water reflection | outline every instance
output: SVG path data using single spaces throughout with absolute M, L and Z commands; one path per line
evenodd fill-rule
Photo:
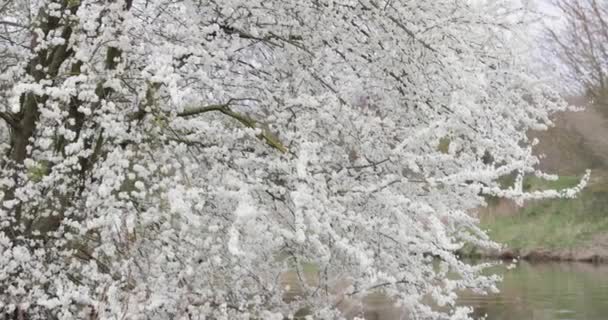
M 608 266 L 579 263 L 539 263 L 533 264 L 521 261 L 516 269 L 508 270 L 503 266 L 496 267 L 492 271 L 503 275 L 504 281 L 499 285 L 501 293 L 482 296 L 464 292 L 460 300 L 460 304 L 473 306 L 475 310 L 475 316 L 480 317 L 486 315 L 488 320 L 507 320 L 518 319 L 541 320 L 603 320 L 608 319 Z
M 481 295 L 470 292 L 461 292 L 458 304 L 474 307 L 474 318 L 478 319 L 485 316 L 487 320 L 608 320 L 608 265 L 598 265 L 583 263 L 557 263 L 553 262 L 537 263 L 519 262 L 516 268 L 510 270 L 504 265 L 497 265 L 486 272 L 503 275 L 503 281 L 499 285 L 500 292 L 496 294 Z M 339 306 L 349 319 L 359 316 L 369 320 L 387 320 L 410 319 L 406 312 L 380 294 L 371 294 L 361 301 L 345 299 Z M 297 277 L 293 273 L 285 274 L 283 281 L 291 285 L 291 290 L 287 292 L 286 298 L 291 299 L 299 294 Z M 317 281 L 312 275 L 308 280 L 311 284 Z

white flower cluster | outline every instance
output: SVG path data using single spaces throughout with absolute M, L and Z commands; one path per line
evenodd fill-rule
M 484 203 L 484 193 L 530 198 L 518 189 L 500 190 L 499 177 L 514 173 L 533 173 L 538 160 L 532 153 L 526 131 L 551 125 L 549 115 L 566 107 L 557 95 L 531 75 L 526 59 L 525 26 L 519 19 L 530 14 L 523 8 L 506 8 L 501 0 L 486 3 L 446 0 L 423 1 L 345 0 L 298 1 L 274 0 L 30 0 L 25 7 L 21 1 L 0 0 L 0 115 L 8 130 L 1 130 L 0 152 L 0 312 L 15 319 L 282 319 L 308 308 L 314 318 L 334 319 L 346 316 L 342 303 L 378 291 L 423 319 L 466 319 L 472 310 L 454 305 L 458 289 L 492 289 L 496 278 L 480 275 L 484 266 L 470 266 L 455 255 L 465 243 L 493 246 L 468 212 Z

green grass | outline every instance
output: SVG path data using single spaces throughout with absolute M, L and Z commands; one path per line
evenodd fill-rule
M 551 181 L 542 179 L 537 177 L 532 176 L 524 178 L 524 189 L 531 191 L 541 190 L 548 189 L 555 189 L 559 190 L 568 188 L 576 186 L 579 183 L 580 177 L 574 176 L 560 176 L 557 180 Z
M 516 214 L 507 216 L 492 216 L 488 215 L 481 217 L 481 225 L 483 229 L 489 230 L 489 234 L 494 240 L 505 244 L 512 249 L 532 249 L 536 248 L 557 249 L 573 248 L 588 243 L 598 234 L 608 234 L 608 181 L 602 179 L 591 184 L 575 199 L 556 199 L 528 202 L 525 207 Z M 567 176 L 554 181 L 545 181 L 535 178 L 526 179 L 525 183 L 528 190 L 559 189 L 575 186 L 580 178 Z

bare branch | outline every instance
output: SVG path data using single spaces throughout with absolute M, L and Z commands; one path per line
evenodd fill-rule
M 605 17 L 608 12 L 608 6 L 605 2 L 594 0 L 556 0 L 554 4 L 566 21 L 561 28 L 549 27 L 546 31 L 547 36 L 551 43 L 549 48 L 566 69 L 569 80 L 576 86 L 583 89 L 584 93 L 595 99 L 605 97 L 608 89 L 608 25 Z
M 27 26 L 14 22 L 10 21 L 2 20 L 0 20 L 0 25 L 4 25 L 9 26 L 21 28 L 27 28 Z

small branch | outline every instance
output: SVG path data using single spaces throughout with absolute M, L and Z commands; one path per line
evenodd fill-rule
M 15 22 L 4 20 L 0 20 L 0 25 L 4 25 L 9 26 L 20 28 L 25 28 L 27 27 L 23 25 Z
M 401 22 L 394 17 L 390 16 L 388 16 L 389 19 L 405 32 L 409 36 L 415 41 L 419 43 L 425 48 L 435 53 L 439 52 L 438 51 L 426 42 L 423 40 L 417 37 L 415 33 L 408 28 Z
M 253 129 L 260 129 L 261 133 L 256 136 L 260 139 L 264 140 L 267 144 L 283 153 L 287 153 L 288 149 L 280 141 L 266 126 L 258 124 L 258 122 L 246 115 L 232 111 L 229 107 L 230 102 L 225 104 L 211 105 L 188 109 L 176 115 L 180 117 L 186 117 L 193 116 L 209 112 L 218 111 L 238 121 L 246 127 Z
M 297 48 L 307 53 L 312 56 L 315 54 L 297 41 L 302 41 L 302 36 L 296 35 L 290 35 L 286 37 L 281 36 L 272 32 L 267 35 L 263 37 L 255 36 L 244 31 L 230 26 L 224 25 L 220 25 L 220 27 L 226 34 L 231 35 L 235 34 L 244 39 L 248 39 L 265 42 L 278 47 L 278 44 L 271 40 L 278 40 L 288 44 Z
M 370 160 L 370 163 L 366 165 L 348 166 L 344 168 L 351 169 L 362 169 L 366 168 L 375 167 L 380 165 L 391 160 L 388 158 L 377 162 L 371 162 Z

